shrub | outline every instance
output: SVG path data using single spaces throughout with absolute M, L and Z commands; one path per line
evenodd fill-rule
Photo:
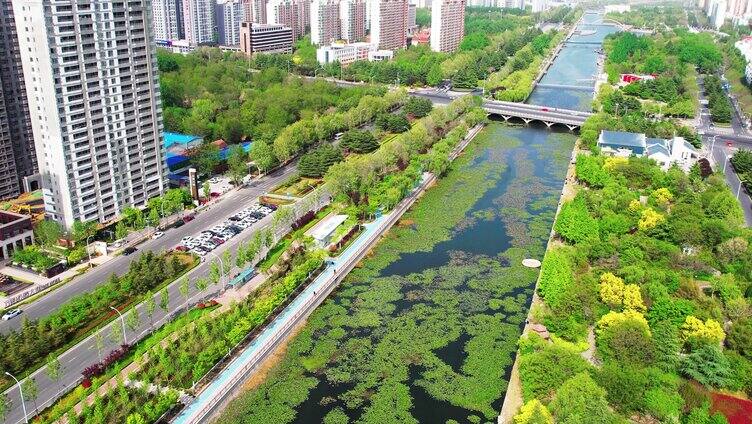
M 745 357 L 752 360 L 752 318 L 747 318 L 735 321 L 730 328 L 727 340 L 729 347 Z
M 571 243 L 593 243 L 599 241 L 599 236 L 598 221 L 591 217 L 584 200 L 583 196 L 579 195 L 574 199 L 563 204 L 555 223 L 554 229 L 562 238 Z
M 538 285 L 538 289 L 540 294 L 549 306 L 553 309 L 557 308 L 567 289 L 574 284 L 574 279 L 572 266 L 566 250 L 561 248 L 552 248 L 546 252 L 542 265 Z
M 642 314 L 634 311 L 618 312 L 612 312 L 605 315 L 598 321 L 597 336 L 597 346 L 599 354 L 605 359 L 612 359 L 630 363 L 643 364 L 651 361 L 653 354 L 653 349 L 650 331 L 647 322 Z
M 529 400 L 536 398 L 544 398 L 550 395 L 567 380 L 576 374 L 589 368 L 588 363 L 581 357 L 579 353 L 570 348 L 557 344 L 547 345 L 542 349 L 520 357 L 520 376 L 524 399 Z
M 602 188 L 612 179 L 608 173 L 603 167 L 602 159 L 598 156 L 579 154 L 576 159 L 575 175 L 578 180 L 585 183 L 589 186 L 595 188 Z
M 725 333 L 718 322 L 709 318 L 704 322 L 697 318 L 691 315 L 686 317 L 684 324 L 682 326 L 682 337 L 684 341 L 693 344 L 712 344 L 717 345 L 723 341 L 725 337 Z
M 553 424 L 553 418 L 547 408 L 537 399 L 533 399 L 524 404 L 520 409 L 519 413 L 513 417 L 514 424 Z
M 551 407 L 558 422 L 567 423 L 608 423 L 617 422 L 617 417 L 610 411 L 606 396 L 606 391 L 595 383 L 587 372 L 580 372 L 562 384 L 557 391 Z
M 653 416 L 659 419 L 663 422 L 677 422 L 681 414 L 681 410 L 684 403 L 682 397 L 678 394 L 669 392 L 659 388 L 655 388 L 645 392 L 645 410 Z
M 706 344 L 699 347 L 683 358 L 681 365 L 681 371 L 686 375 L 696 380 L 705 386 L 712 387 L 724 387 L 731 376 L 730 364 L 717 345 L 708 345 Z

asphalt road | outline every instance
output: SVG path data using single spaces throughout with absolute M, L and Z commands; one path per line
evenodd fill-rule
M 97 348 L 97 337 L 93 334 L 58 357 L 61 364 L 62 377 L 59 382 L 51 381 L 43 367 L 31 375 L 36 381 L 38 388 L 38 397 L 36 402 L 39 412 L 59 398 L 59 393 L 64 393 L 78 384 L 82 380 L 81 370 L 97 362 L 119 346 L 119 341 L 113 339 L 113 325 L 122 328 L 123 322 L 116 318 L 97 332 L 102 336 L 103 346 L 101 350 Z M 202 292 L 198 292 L 194 284 L 197 279 L 208 276 L 210 263 L 214 256 L 209 253 L 199 265 L 187 274 L 190 289 L 187 297 L 183 297 L 180 292 L 178 280 L 167 286 L 169 295 L 169 305 L 166 312 L 157 306 L 150 323 L 144 302 L 135 307 L 139 312 L 141 324 L 136 330 L 125 329 L 126 343 L 132 344 L 148 335 L 150 331 L 173 319 L 177 313 L 185 310 L 199 301 L 212 297 L 223 290 L 223 284 L 228 283 L 225 277 L 221 284 L 211 286 Z M 273 214 L 270 214 L 217 248 L 212 252 L 221 257 L 225 250 L 235 250 L 238 244 L 251 238 L 253 234 L 272 222 Z M 14 386 L 5 392 L 11 402 L 11 410 L 5 422 L 13 424 L 23 422 L 24 418 L 18 387 Z M 224 200 L 236 209 L 241 209 L 256 197 L 241 191 L 241 195 L 230 201 Z M 275 178 L 283 178 L 291 170 L 285 169 L 259 184 L 258 189 L 263 185 L 272 184 Z M 26 401 L 30 418 L 35 408 L 34 403 Z M 296 216 L 300 216 L 305 212 L 300 210 L 302 202 L 297 202 Z M 221 211 L 226 214 L 231 214 L 225 209 L 214 208 L 217 214 Z M 325 193 L 320 204 L 328 203 L 328 197 Z M 155 293 L 155 302 L 159 306 L 160 294 Z M 276 234 L 278 238 L 286 231 L 282 230 Z M 223 220 L 225 215 L 221 219 L 213 221 L 203 221 L 212 223 Z
M 184 236 L 192 236 L 221 222 L 251 204 L 253 200 L 284 180 L 294 173 L 296 168 L 294 164 L 291 164 L 253 182 L 251 186 L 232 191 L 224 195 L 219 202 L 195 215 L 195 219 L 178 228 L 174 228 L 166 231 L 164 236 L 155 240 L 149 240 L 138 246 L 138 251 L 128 256 L 122 255 L 118 256 L 106 263 L 97 267 L 54 290 L 48 294 L 29 304 L 21 307 L 23 314 L 9 321 L 0 321 L 0 332 L 6 333 L 11 329 L 19 329 L 24 317 L 31 319 L 37 319 L 46 316 L 60 305 L 75 296 L 85 293 L 90 292 L 99 285 L 105 282 L 112 273 L 121 274 L 127 271 L 130 263 L 138 257 L 140 252 L 150 250 L 158 252 L 171 249 L 178 245 Z

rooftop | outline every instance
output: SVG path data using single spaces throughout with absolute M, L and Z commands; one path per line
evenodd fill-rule
M 646 145 L 646 140 L 644 134 L 616 131 L 607 131 L 603 130 L 601 134 L 601 138 L 598 142 L 602 144 L 615 145 L 627 147 L 637 147 L 644 148 Z
M 337 215 L 330 215 L 326 217 L 308 231 L 307 234 L 316 240 L 324 240 L 332 234 L 336 228 L 344 222 L 348 217 L 348 215 L 341 214 Z
M 168 148 L 175 144 L 188 144 L 196 140 L 201 141 L 201 137 L 200 136 L 185 134 L 170 132 L 164 132 L 164 147 Z

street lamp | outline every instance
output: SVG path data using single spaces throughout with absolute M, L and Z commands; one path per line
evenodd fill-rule
M 120 318 L 123 332 L 124 343 L 127 345 L 127 338 L 126 329 L 125 325 L 124 318 L 120 311 L 115 308 L 111 306 L 109 307 L 118 314 Z
M 25 423 L 28 423 L 28 418 L 24 399 L 21 385 L 17 378 L 8 372 L 6 370 L 5 374 L 9 376 L 15 380 L 18 386 L 22 403 L 22 406 L 24 414 L 24 419 Z
M 90 268 L 92 267 L 90 250 L 89 247 L 89 239 L 95 235 L 91 235 L 86 238 L 86 248 L 88 259 L 88 267 Z
M 739 200 L 739 198 L 742 182 L 740 178 L 739 179 L 739 183 L 737 191 L 737 195 L 736 196 L 737 200 Z

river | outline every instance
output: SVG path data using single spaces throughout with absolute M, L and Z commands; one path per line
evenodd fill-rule
M 544 125 L 512 126 L 496 121 L 490 123 L 455 162 L 450 172 L 431 188 L 317 310 L 290 344 L 281 361 L 260 386 L 242 394 L 227 407 L 219 422 L 276 423 L 437 423 L 494 421 L 501 407 L 518 340 L 527 313 L 538 272 L 521 266 L 524 257 L 542 259 L 576 135 L 562 130 L 548 130 Z M 546 77 L 557 82 L 589 75 L 596 71 L 594 45 L 568 45 Z M 590 99 L 581 96 L 584 91 L 557 90 L 553 92 L 535 91 L 531 100 L 549 106 L 586 108 Z M 586 14 L 580 29 L 592 28 L 597 32 L 581 36 L 583 40 L 601 40 L 611 30 L 599 24 L 599 15 Z M 594 52 L 584 61 L 588 48 Z
M 577 31 L 564 46 L 559 55 L 540 82 L 542 84 L 557 84 L 583 87 L 576 89 L 548 88 L 536 87 L 529 97 L 527 103 L 557 108 L 561 108 L 585 111 L 590 111 L 598 65 L 599 52 L 604 38 L 608 35 L 618 31 L 617 27 L 603 23 L 603 15 L 595 13 L 585 13 L 577 28 Z

